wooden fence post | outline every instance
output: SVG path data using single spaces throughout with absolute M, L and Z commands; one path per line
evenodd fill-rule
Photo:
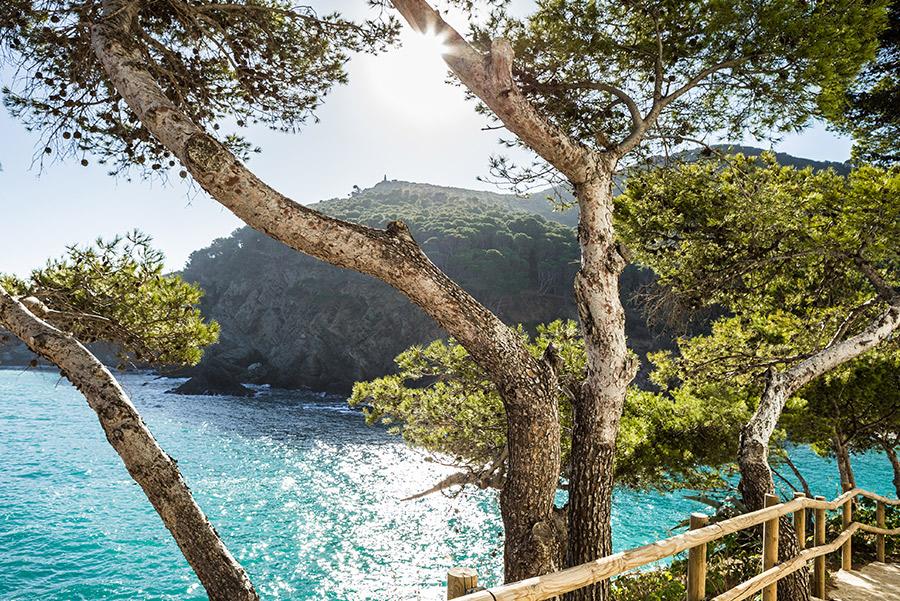
M 779 518 L 776 517 L 765 522 L 763 530 L 763 563 L 762 570 L 765 571 L 775 566 L 777 562 L 778 552 Z M 777 601 L 777 581 L 763 588 L 762 601 Z M 765 506 L 769 507 L 780 504 L 780 498 L 775 495 L 766 495 L 765 500 Z
M 793 524 L 796 534 L 798 542 L 798 548 L 800 552 L 806 548 L 806 511 L 805 507 L 793 513 Z M 804 498 L 805 494 L 801 492 L 794 492 L 794 498 Z
M 688 601 L 703 601 L 706 596 L 707 550 L 707 544 L 704 543 L 695 547 L 689 549 L 687 577 L 687 595 Z M 692 513 L 690 517 L 690 529 L 693 530 L 704 527 L 709 524 L 709 519 L 707 515 L 700 513 Z
M 848 537 L 846 541 L 842 546 L 842 570 L 847 571 L 852 571 L 852 537 Z M 849 498 L 842 507 L 842 529 L 845 530 L 849 527 L 853 520 L 852 513 L 852 508 L 853 498 Z
M 825 583 L 826 579 L 825 562 L 826 556 L 822 555 L 814 558 L 814 578 L 813 595 L 824 601 L 826 600 Z M 815 508 L 815 546 L 825 545 L 826 531 L 826 512 L 824 508 Z M 816 501 L 825 501 L 825 496 L 815 496 Z
M 877 561 L 884 563 L 885 561 L 885 538 L 883 534 L 876 534 L 876 551 Z M 877 501 L 876 510 L 876 525 L 880 528 L 885 528 L 885 504 L 881 501 Z
M 464 596 L 472 589 L 477 587 L 478 580 L 476 571 L 474 569 L 461 567 L 454 567 L 449 570 L 447 574 L 447 599 L 449 600 Z

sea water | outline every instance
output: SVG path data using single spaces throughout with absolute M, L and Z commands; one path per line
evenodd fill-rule
M 381 428 L 367 427 L 358 411 L 349 409 L 342 399 L 309 392 L 260 389 L 254 398 L 176 396 L 164 393 L 181 381 L 131 373 L 120 379 L 162 447 L 176 459 L 198 502 L 265 599 L 317 600 L 441 600 L 446 569 L 456 565 L 474 567 L 487 584 L 498 583 L 502 567 L 502 531 L 494 491 L 469 491 L 453 498 L 439 494 L 411 502 L 401 499 L 426 489 L 452 471 L 411 450 Z M 107 442 L 97 420 L 81 395 L 53 371 L 0 369 L 0 600 L 206 599 L 205 593 L 155 512 Z M 679 494 L 616 492 L 613 521 L 616 551 L 667 536 L 690 512 L 710 509 Z M 817 493 L 831 498 L 840 491 L 835 466 L 800 447 L 791 454 Z M 854 459 L 859 485 L 884 494 L 892 492 L 890 466 L 884 458 L 874 454 Z

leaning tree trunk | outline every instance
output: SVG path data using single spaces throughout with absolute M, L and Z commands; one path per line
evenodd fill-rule
M 612 550 L 611 511 L 616 437 L 623 408 L 626 388 L 634 375 L 635 365 L 629 356 L 625 338 L 625 317 L 619 294 L 619 277 L 626 264 L 615 242 L 612 219 L 611 169 L 593 181 L 575 186 L 580 208 L 579 238 L 583 263 L 575 279 L 575 292 L 587 351 L 587 376 L 581 392 L 574 401 L 574 426 L 572 438 L 566 565 L 572 566 L 588 562 L 610 554 Z M 566 595 L 567 601 L 599 601 L 608 597 L 609 581 Z
M 575 186 L 581 212 L 579 237 L 583 258 L 575 286 L 588 357 L 588 377 L 575 406 L 566 552 L 566 563 L 570 565 L 596 559 L 610 552 L 610 506 L 612 489 L 614 445 L 626 386 L 634 371 L 625 347 L 624 316 L 618 293 L 618 276 L 625 263 L 614 244 L 612 220 L 611 175 L 616 161 L 626 150 L 598 154 L 580 144 L 541 115 L 519 89 L 513 76 L 514 46 L 504 38 L 492 39 L 490 51 L 483 53 L 475 49 L 425 0 L 390 0 L 413 29 L 420 32 L 435 32 L 443 37 L 448 50 L 443 54 L 444 61 L 463 85 L 489 107 L 509 131 L 552 165 Z M 573 598 L 602 599 L 607 597 L 608 584 L 574 594 Z M 658 108 L 646 122 L 637 115 L 636 129 L 627 144 L 635 143 L 658 114 Z M 507 572 L 507 580 L 515 579 Z
M 499 390 L 507 414 L 509 449 L 506 479 L 501 498 L 501 511 L 506 531 L 506 579 L 515 580 L 558 569 L 561 552 L 554 506 L 560 470 L 560 456 L 557 378 L 549 361 L 533 357 L 519 335 L 439 270 L 422 251 L 402 222 L 392 222 L 384 231 L 334 219 L 286 198 L 250 172 L 233 154 L 189 118 L 164 93 L 146 67 L 137 34 L 139 3 L 122 0 L 103 0 L 104 18 L 91 27 L 93 49 L 114 87 L 145 127 L 180 160 L 203 189 L 247 224 L 294 249 L 337 266 L 352 269 L 379 278 L 406 295 L 462 344 Z
M 65 377 L 82 393 L 97 416 L 109 442 L 119 455 L 130 475 L 141 487 L 213 601 L 258 601 L 258 596 L 246 573 L 230 553 L 194 499 L 174 460 L 161 449 L 128 397 L 108 369 L 75 339 L 42 320 L 0 287 L 0 324 L 20 339 L 33 351 L 58 366 Z M 39 313 L 42 305 L 36 302 L 30 305 Z
M 895 493 L 898 499 L 900 496 L 900 462 L 895 447 L 891 444 L 883 440 L 882 445 L 891 463 L 893 471 L 893 484 L 895 488 Z
M 765 496 L 775 491 L 772 473 L 768 461 L 769 441 L 782 410 L 793 389 L 783 374 L 773 371 L 768 374 L 768 378 L 756 412 L 742 430 L 738 458 L 741 475 L 739 487 L 743 501 L 748 511 L 755 511 L 765 507 Z M 778 601 L 806 601 L 810 600 L 809 573 L 808 566 L 778 581 Z M 779 524 L 778 562 L 782 562 L 794 557 L 799 551 L 795 530 L 789 520 L 782 518 Z

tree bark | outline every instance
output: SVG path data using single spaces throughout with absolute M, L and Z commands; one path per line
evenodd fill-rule
M 619 276 L 626 263 L 614 241 L 611 177 L 619 156 L 616 152 L 594 153 L 575 141 L 539 115 L 518 88 L 512 75 L 513 53 L 511 44 L 502 38 L 494 39 L 489 54 L 483 55 L 476 51 L 424 0 L 392 0 L 393 4 L 416 32 L 434 31 L 443 37 L 448 50 L 444 55 L 446 63 L 463 84 L 489 107 L 509 130 L 568 179 L 574 187 L 580 210 L 579 237 L 583 264 L 576 277 L 575 288 L 588 359 L 586 381 L 575 401 L 565 565 L 570 566 L 597 559 L 611 552 L 610 514 L 614 479 L 613 466 L 616 439 L 627 385 L 634 376 L 636 365 L 630 360 L 625 341 L 624 312 L 620 301 L 618 285 Z M 601 600 L 608 598 L 608 582 L 567 595 L 567 599 Z M 635 113 L 635 142 L 658 113 L 660 104 L 645 121 Z
M 900 497 L 900 459 L 899 461 L 895 446 L 883 440 L 882 445 L 891 463 L 893 471 L 893 484 L 895 488 L 895 493 L 898 499 Z
M 861 333 L 830 346 L 782 372 L 771 370 L 768 374 L 758 407 L 749 421 L 742 429 L 738 457 L 741 474 L 740 491 L 749 512 L 764 507 L 764 495 L 774 492 L 774 485 L 768 463 L 768 446 L 787 399 L 800 388 L 817 377 L 873 348 L 889 337 L 900 324 L 900 303 L 891 305 Z
M 197 182 L 214 198 L 247 224 L 301 252 L 333 264 L 371 275 L 397 288 L 457 339 L 491 378 L 503 400 L 507 414 L 509 451 L 506 483 L 501 495 L 501 511 L 506 531 L 506 578 L 514 580 L 558 569 L 561 553 L 553 505 L 560 471 L 559 427 L 556 376 L 550 361 L 533 358 L 517 334 L 438 269 L 420 249 L 402 222 L 392 222 L 384 231 L 330 218 L 283 196 L 251 173 L 220 143 L 194 123 L 167 98 L 143 64 L 145 60 L 134 34 L 138 26 L 138 4 L 121 0 L 106 0 L 103 4 L 105 18 L 92 26 L 92 47 L 115 88 L 149 131 L 184 164 Z
M 626 387 L 634 376 L 636 365 L 630 358 L 624 334 L 625 318 L 619 292 L 619 276 L 627 263 L 615 242 L 612 218 L 612 168 L 589 183 L 575 186 L 580 209 L 578 234 L 583 262 L 575 280 L 575 292 L 587 353 L 587 376 L 581 391 L 574 401 L 574 425 L 572 441 L 566 566 L 573 566 L 595 560 L 612 552 L 611 516 L 616 438 L 624 403 Z M 609 582 L 605 582 L 575 591 L 566 596 L 567 601 L 595 601 L 608 598 Z
M 124 391 L 106 367 L 75 339 L 42 320 L 0 286 L 0 324 L 20 339 L 34 352 L 57 365 L 65 377 L 82 393 L 97 416 L 109 442 L 119 455 L 130 475 L 141 487 L 213 601 L 258 601 L 258 596 L 246 573 L 230 553 L 194 499 L 175 462 L 158 444 Z M 31 305 L 38 313 L 43 306 L 37 301 Z
M 842 491 L 847 491 L 856 487 L 855 476 L 853 472 L 849 450 L 839 433 L 835 433 L 832 438 L 832 446 L 836 457 L 841 483 Z

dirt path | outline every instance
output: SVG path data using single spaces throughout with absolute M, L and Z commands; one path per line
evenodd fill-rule
M 850 572 L 840 571 L 833 574 L 833 578 L 836 588 L 829 591 L 829 601 L 879 601 L 900 600 L 900 565 L 879 563 L 875 562 L 867 565 L 861 569 Z

